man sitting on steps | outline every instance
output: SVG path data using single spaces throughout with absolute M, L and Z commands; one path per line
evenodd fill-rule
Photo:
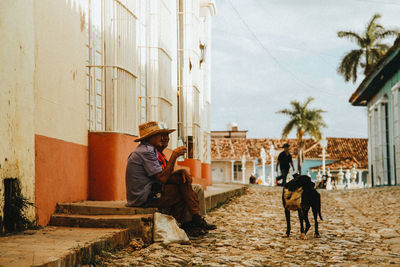
M 186 148 L 182 146 L 177 148 L 173 151 L 169 161 L 164 158 L 159 158 L 159 154 L 156 148 L 163 148 L 162 137 L 174 131 L 160 126 L 157 122 L 152 121 L 139 125 L 139 130 L 140 138 L 134 141 L 142 143 L 129 155 L 126 171 L 126 182 L 127 206 L 144 207 L 171 208 L 171 214 L 181 225 L 189 235 L 196 236 L 204 234 L 209 230 L 217 228 L 213 225 L 210 225 L 201 217 L 199 201 L 196 194 L 192 188 L 192 177 L 184 170 L 173 171 L 175 163 L 177 158 L 185 153 Z M 185 223 L 185 209 L 189 210 L 192 219 L 189 223 Z
M 161 140 L 160 144 L 156 146 L 156 149 L 158 153 L 158 159 L 163 169 L 165 168 L 168 162 L 167 158 L 166 157 L 163 153 L 163 152 L 168 146 L 170 138 L 169 137 L 170 132 L 162 132 L 161 135 Z M 185 175 L 189 176 L 188 181 L 191 185 L 193 190 L 196 194 L 198 198 L 200 210 L 200 215 L 203 216 L 206 214 L 205 200 L 204 195 L 204 190 L 203 190 L 201 185 L 199 184 L 192 184 L 192 180 L 190 174 L 188 173 L 184 170 L 182 171 L 185 171 Z M 187 226 L 188 224 L 187 222 L 191 221 L 191 217 L 190 213 L 188 209 L 186 209 L 186 213 L 184 221 L 185 221 L 184 226 Z M 176 165 L 175 168 L 176 170 Z

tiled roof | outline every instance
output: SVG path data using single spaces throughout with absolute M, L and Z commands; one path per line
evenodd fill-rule
M 287 140 L 267 138 L 262 139 L 238 138 L 211 138 L 211 152 L 212 160 L 241 160 L 242 156 L 245 155 L 247 160 L 260 159 L 260 154 L 261 148 L 264 148 L 267 153 L 267 161 L 269 161 L 269 150 L 272 143 L 276 152 L 275 159 L 283 149 L 282 147 L 284 143 L 289 143 L 290 147 L 289 150 L 293 157 L 297 157 L 298 148 L 297 147 L 297 139 L 287 139 Z M 353 163 L 356 163 L 359 168 L 367 168 L 368 162 L 367 139 L 363 138 L 327 138 L 328 144 L 326 151 L 326 160 L 336 160 L 353 159 Z M 304 153 L 305 159 L 322 159 L 322 149 L 318 142 L 311 139 L 304 139 L 305 147 Z
M 359 161 L 363 161 L 364 159 L 368 159 L 368 139 L 362 138 L 327 138 L 328 144 L 326 151 L 326 159 L 330 160 L 349 158 L 353 158 Z M 310 159 L 314 158 L 315 159 L 320 159 L 322 156 L 322 149 L 320 145 L 316 145 L 308 150 L 306 150 L 305 157 Z
M 267 153 L 267 160 L 269 160 L 269 150 L 272 143 L 276 151 L 276 157 L 279 152 L 283 151 L 282 146 L 287 142 L 290 146 L 290 151 L 292 155 L 297 155 L 296 140 L 292 139 L 288 140 L 272 139 L 267 138 L 263 139 L 256 139 L 234 138 L 211 138 L 211 153 L 212 159 L 217 160 L 240 160 L 244 154 L 246 156 L 246 160 L 261 159 L 260 156 L 261 148 L 264 148 Z
M 326 169 L 328 169 L 328 168 L 332 171 L 339 171 L 339 170 L 341 166 L 343 170 L 347 169 L 351 169 L 355 164 L 356 169 L 361 170 L 368 170 L 368 160 L 360 162 L 353 158 L 345 158 L 329 164 L 326 164 Z M 311 168 L 311 171 L 315 171 L 322 170 L 322 166 L 319 166 Z

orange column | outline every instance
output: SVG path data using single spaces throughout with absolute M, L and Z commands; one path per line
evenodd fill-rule
M 193 183 L 197 183 L 201 185 L 203 188 L 205 190 L 207 186 L 207 180 L 202 178 L 202 169 L 201 162 L 200 160 L 192 159 L 185 159 L 185 160 L 181 162 L 177 162 L 178 165 L 181 166 L 188 167 L 190 170 L 190 172 L 193 177 Z
M 201 163 L 201 166 L 202 178 L 206 180 L 206 182 L 207 186 L 212 185 L 212 171 L 211 164 L 205 163 Z
M 89 134 L 89 199 L 92 200 L 106 201 L 117 200 L 126 200 L 125 174 L 128 155 L 140 144 L 133 141 L 138 137 L 125 134 L 117 133 L 105 133 L 93 132 Z

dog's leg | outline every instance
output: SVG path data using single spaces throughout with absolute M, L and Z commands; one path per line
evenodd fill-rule
M 314 234 L 316 238 L 319 238 L 320 236 L 318 229 L 318 208 L 313 206 L 312 209 L 314 219 L 315 229 L 315 234 Z
M 305 208 L 304 206 L 303 212 L 305 223 L 305 229 L 304 234 L 307 234 L 308 230 L 309 230 L 311 225 L 310 224 L 308 217 L 308 213 L 310 208 L 311 207 L 307 206 Z
M 304 217 L 303 216 L 303 211 L 301 207 L 299 210 L 298 208 L 298 213 L 300 224 L 301 235 L 300 238 L 304 240 L 307 239 L 305 234 L 304 231 L 304 225 L 303 221 Z
M 290 235 L 291 228 L 290 219 L 290 210 L 286 209 L 285 210 L 285 215 L 287 224 L 287 228 L 285 237 L 289 237 Z

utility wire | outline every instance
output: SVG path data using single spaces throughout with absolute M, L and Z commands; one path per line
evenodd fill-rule
M 228 0 L 232 8 L 235 12 L 243 24 L 251 34 L 253 37 L 264 51 L 269 55 L 278 66 L 292 76 L 292 78 L 300 84 L 307 90 L 308 90 L 312 88 L 322 93 L 329 95 L 336 96 L 336 95 L 321 91 L 317 88 L 313 86 L 308 84 L 296 77 L 296 75 L 289 69 L 280 62 L 264 45 L 258 38 L 257 36 L 243 18 L 239 12 L 232 3 L 231 0 Z
M 400 4 L 399 3 L 387 2 L 380 1 L 368 0 L 356 0 L 354 1 L 369 3 L 383 5 L 389 5 L 400 6 Z

